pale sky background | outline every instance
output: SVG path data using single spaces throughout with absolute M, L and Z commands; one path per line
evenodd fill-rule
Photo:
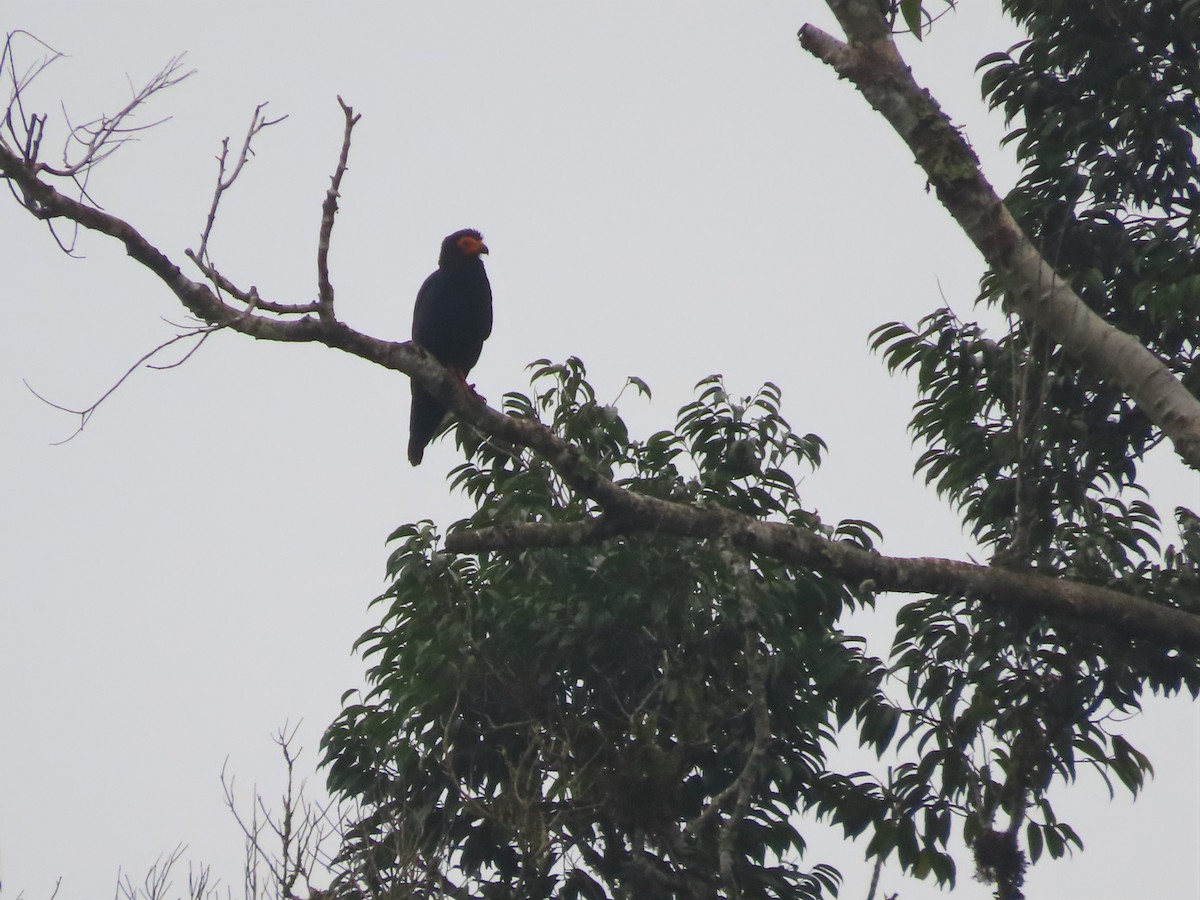
M 969 317 L 981 260 L 930 194 L 908 151 L 854 90 L 801 50 L 794 34 L 806 20 L 834 29 L 821 2 L 695 2 L 127 3 L 7 0 L 0 25 L 29 30 L 68 55 L 39 81 L 35 103 L 54 114 L 61 98 L 76 121 L 115 109 L 171 56 L 184 51 L 198 75 L 154 101 L 148 116 L 174 116 L 104 164 L 90 183 L 94 199 L 129 221 L 185 268 L 207 212 L 221 137 L 239 140 L 257 102 L 289 120 L 259 136 L 256 156 L 227 200 L 211 248 L 224 272 L 277 301 L 312 299 L 319 209 L 342 138 L 338 93 L 360 113 L 331 256 L 340 316 L 376 337 L 408 339 L 412 300 L 446 233 L 470 225 L 486 234 L 498 325 L 472 378 L 491 400 L 526 385 L 525 363 L 580 355 L 606 399 L 633 373 L 655 389 L 654 403 L 623 397 L 623 411 L 642 435 L 669 425 L 699 378 L 722 371 L 732 391 L 750 393 L 766 378 L 783 386 L 785 416 L 830 444 L 828 464 L 802 482 L 804 497 L 828 519 L 863 517 L 882 527 L 888 554 L 965 556 L 971 552 L 954 515 L 910 475 L 917 453 L 904 432 L 914 391 L 867 352 L 868 330 L 887 320 L 914 321 L 946 300 Z M 76 423 L 34 399 L 21 380 L 62 405 L 88 405 L 184 317 L 175 299 L 110 241 L 85 234 L 77 261 L 61 255 L 43 227 L 7 200 L 0 202 L 4 326 L 0 330 L 0 411 L 6 430 L 0 483 L 0 874 L 6 896 L 64 900 L 111 896 L 119 865 L 137 880 L 158 855 L 179 845 L 240 891 L 241 838 L 221 799 L 220 769 L 275 794 L 282 775 L 271 733 L 298 720 L 310 772 L 320 734 L 364 669 L 350 645 L 373 620 L 365 605 L 383 588 L 384 538 L 397 525 L 429 516 L 446 525 L 467 508 L 442 479 L 456 458 L 446 441 L 415 471 L 404 460 L 408 389 L 403 378 L 325 348 L 265 344 L 221 333 L 178 370 L 139 373 L 104 405 L 81 436 L 59 447 Z M 1200 718 L 1189 698 L 1155 701 L 1125 732 L 1152 757 L 1159 775 L 1135 805 L 1088 776 L 1056 806 L 1088 844 L 1082 855 L 1031 870 L 1030 898 L 1200 897 Z M 943 20 L 925 45 L 904 44 L 913 69 L 967 132 L 1001 191 L 1016 177 L 1012 160 L 995 147 L 1004 125 L 979 102 L 974 62 L 1016 39 L 989 2 L 975 0 Z M 865 898 L 870 872 L 858 847 L 814 826 L 809 864 L 832 862 L 847 877 L 842 897 Z M 1162 452 L 1152 478 L 1159 510 L 1200 502 L 1196 476 Z M 936 887 L 886 873 L 880 889 L 908 899 L 937 896 Z M 986 898 L 964 853 L 956 898 Z M 901 600 L 881 597 L 881 615 L 891 615 Z

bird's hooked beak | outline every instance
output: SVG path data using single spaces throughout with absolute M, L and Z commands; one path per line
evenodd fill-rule
M 464 234 L 455 241 L 456 246 L 459 252 L 467 256 L 476 256 L 488 253 L 488 248 L 479 237 L 472 234 Z

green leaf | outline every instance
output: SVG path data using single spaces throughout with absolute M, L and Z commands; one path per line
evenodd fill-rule
M 922 30 L 923 20 L 922 0 L 900 0 L 899 9 L 908 30 L 919 40 L 923 39 Z

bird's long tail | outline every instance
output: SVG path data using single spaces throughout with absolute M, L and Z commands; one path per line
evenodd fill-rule
M 422 462 L 425 448 L 437 433 L 447 410 L 433 396 L 413 384 L 411 388 L 412 398 L 410 417 L 410 430 L 408 448 L 408 459 L 414 467 Z

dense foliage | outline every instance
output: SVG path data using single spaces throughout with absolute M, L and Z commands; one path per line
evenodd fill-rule
M 903 841 L 910 861 L 949 876 L 950 862 L 916 832 L 913 816 L 923 797 L 904 801 L 831 772 L 827 760 L 838 726 L 854 718 L 863 740 L 881 750 L 892 738 L 899 716 L 878 691 L 884 668 L 836 623 L 856 599 L 845 585 L 814 573 L 736 551 L 724 541 L 646 535 L 581 545 L 453 557 L 438 552 L 437 529 L 425 522 L 397 530 L 383 622 L 360 641 L 373 664 L 369 696 L 349 706 L 326 737 L 332 785 L 370 808 L 347 847 L 360 888 L 369 893 L 381 884 L 424 892 L 501 897 L 713 896 L 714 890 L 763 897 L 815 897 L 839 883 L 837 873 L 825 866 L 798 867 L 805 843 L 792 813 L 814 805 L 855 833 L 885 824 Z M 716 377 L 701 383 L 699 399 L 681 410 L 676 430 L 633 441 L 615 407 L 598 405 L 578 359 L 562 365 L 538 364 L 534 396 L 507 395 L 509 414 L 544 417 L 622 484 L 653 496 L 729 506 L 752 515 L 822 527 L 800 502 L 788 464 L 817 465 L 823 446 L 818 437 L 796 435 L 778 413 L 779 392 L 768 384 L 755 397 L 735 402 Z M 479 507 L 460 527 L 522 522 L 574 523 L 593 510 L 563 488 L 548 465 L 533 458 L 518 459 L 459 430 L 469 459 L 454 476 Z M 845 540 L 869 542 L 870 526 L 852 521 L 830 532 Z
M 1194 244 L 1200 231 L 1200 185 L 1194 149 L 1200 130 L 1200 4 L 1193 2 L 1044 2 L 1009 0 L 1004 8 L 1027 29 L 1028 40 L 982 60 L 984 96 L 1014 124 L 1009 136 L 1025 171 L 1006 203 L 1057 270 L 1095 312 L 1141 340 L 1193 389 L 1200 384 L 1200 265 Z M 1200 612 L 1193 513 L 1180 507 L 1175 514 L 1182 541 L 1165 549 L 1159 515 L 1138 480 L 1138 466 L 1161 436 L 1117 388 L 1093 378 L 1029 324 L 1009 319 L 1008 329 L 986 328 L 942 308 L 913 328 L 894 322 L 877 329 L 875 342 L 892 368 L 915 372 L 921 394 L 911 426 L 926 448 L 917 469 L 957 506 L 975 537 L 994 553 L 993 564 L 1024 567 L 1120 589 Z M 908 605 L 900 615 L 899 669 L 915 699 L 940 697 L 937 720 L 916 729 L 945 752 L 946 789 L 968 808 L 968 837 L 982 873 L 997 880 L 1000 897 L 1018 897 L 1026 858 L 1019 845 L 1023 826 L 1031 860 L 1079 839 L 1056 822 L 1044 796 L 1054 777 L 1073 779 L 1079 762 L 1089 761 L 1136 791 L 1150 763 L 1105 726 L 1109 712 L 1137 710 L 1142 690 L 1200 689 L 1195 660 L 1072 626 L 1006 613 L 954 597 L 934 597 Z M 980 302 L 1004 309 L 1005 285 L 990 272 L 983 280 Z
M 1137 711 L 1144 691 L 1200 692 L 1197 659 L 1092 628 L 958 596 L 921 597 L 899 611 L 891 660 L 874 659 L 845 629 L 845 613 L 873 599 L 858 586 L 736 550 L 721 540 L 644 535 L 590 541 L 564 528 L 556 544 L 457 557 L 444 553 L 432 523 L 398 529 L 382 623 L 359 642 L 373 664 L 367 696 L 353 698 L 325 738 L 331 785 L 365 811 L 346 842 L 340 888 L 346 896 L 629 897 L 814 897 L 837 889 L 837 872 L 804 860 L 802 810 L 840 825 L 873 855 L 948 884 L 955 874 L 945 846 L 956 823 L 999 898 L 1019 898 L 1027 865 L 1082 845 L 1081 836 L 1054 813 L 1047 792 L 1087 767 L 1136 793 L 1151 763 L 1111 727 L 1113 714 Z M 1191 387 L 1200 346 L 1200 194 L 1194 146 L 1200 131 L 1200 2 L 1089 2 L 1008 0 L 1004 8 L 1027 29 L 1028 40 L 982 60 L 984 94 L 1014 125 L 1008 139 L 1026 168 L 1007 203 L 1056 269 L 1097 313 L 1142 341 Z M 1200 527 L 1189 509 L 1175 510 L 1179 538 L 1167 538 L 1138 469 L 1161 435 L 1121 392 L 1088 374 L 1034 327 L 1004 315 L 1006 285 L 988 272 L 980 293 L 987 325 L 939 308 L 915 326 L 888 322 L 873 335 L 890 368 L 915 374 L 920 395 L 911 425 L 924 450 L 917 468 L 957 509 L 994 564 L 1102 585 L 1200 613 Z M 734 401 L 717 378 L 706 380 L 671 430 L 632 440 L 616 408 L 598 403 L 578 361 L 536 364 L 532 395 L 508 394 L 506 412 L 544 420 L 606 474 L 636 492 L 800 525 L 869 547 L 877 536 L 865 522 L 826 526 L 800 504 L 795 467 L 820 463 L 821 441 L 794 433 L 779 413 L 780 391 L 768 384 L 755 397 Z M 512 454 L 459 430 L 467 461 L 453 476 L 478 507 L 459 527 L 579 523 L 601 512 L 569 492 L 546 463 Z M 838 736 L 884 755 L 887 778 L 842 774 L 833 763 Z M 904 21 L 919 23 L 920 3 L 905 3 Z

